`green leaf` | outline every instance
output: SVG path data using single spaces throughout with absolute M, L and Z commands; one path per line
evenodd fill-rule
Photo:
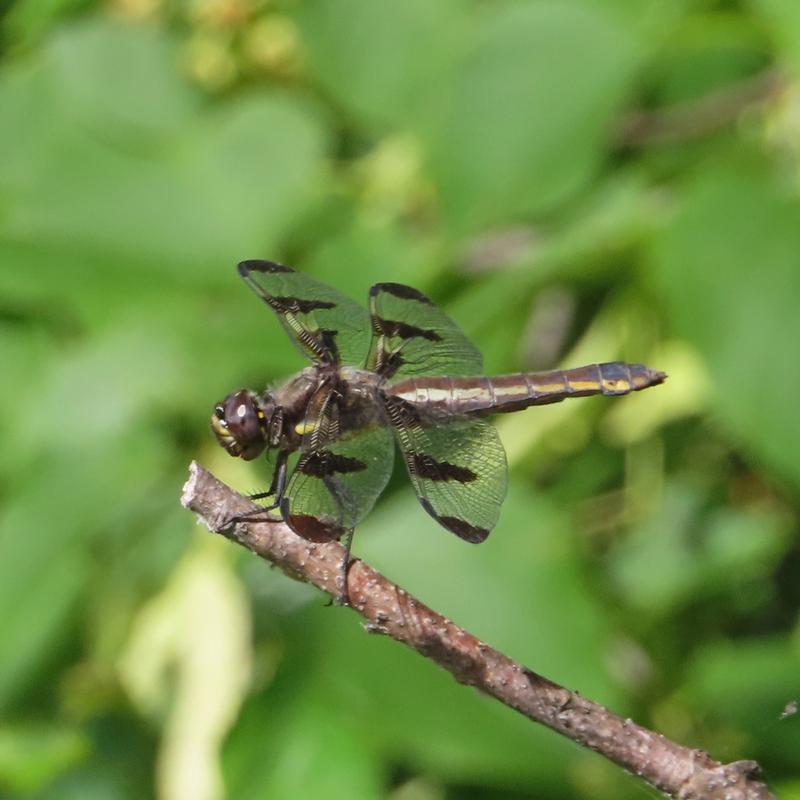
M 4 566 L 0 574 L 0 580 L 17 588 L 9 598 L 10 590 L 4 591 L 0 603 L 0 649 L 5 655 L 0 662 L 0 710 L 7 710 L 19 694 L 29 689 L 41 675 L 40 670 L 60 652 L 74 628 L 78 612 L 77 601 L 85 589 L 90 571 L 90 563 L 86 554 L 73 546 L 55 556 L 40 546 L 24 550 L 22 542 L 14 543 L 12 537 L 39 535 L 38 529 L 6 524 L 0 525 L 0 557 Z
M 772 760 L 781 759 L 795 775 L 800 766 L 800 721 L 796 714 L 781 718 L 786 705 L 798 699 L 798 673 L 800 669 L 800 651 L 795 643 L 783 636 L 765 636 L 735 641 L 720 641 L 701 647 L 689 666 L 687 683 L 684 690 L 695 707 L 707 708 L 706 719 L 718 724 L 724 723 L 735 728 L 739 746 L 736 752 L 731 752 L 727 758 L 764 756 Z
M 0 21 L 14 44 L 26 45 L 43 34 L 49 29 L 61 18 L 85 5 L 85 0 L 16 0 L 16 2 L 7 4 L 4 19 Z
M 327 237 L 325 241 L 306 261 L 304 266 L 307 270 L 354 299 L 361 305 L 366 306 L 368 290 L 371 284 L 383 281 L 395 281 L 409 284 L 424 290 L 434 270 L 428 248 L 400 227 L 367 225 L 357 220 L 354 224 L 338 234 Z
M 669 3 L 664 3 L 659 0 L 584 0 L 588 4 L 602 9 L 608 13 L 614 13 L 628 24 L 633 26 L 639 38 L 658 41 L 663 41 L 673 34 L 678 23 L 687 13 L 687 8 L 692 6 L 694 0 L 674 0 Z
M 674 484 L 665 494 L 661 514 L 649 519 L 618 546 L 613 553 L 612 574 L 619 589 L 630 604 L 638 609 L 657 614 L 666 612 L 691 598 L 700 581 L 701 570 L 691 544 L 692 524 L 697 513 L 699 500 L 696 492 L 690 487 Z
M 90 747 L 89 738 L 76 729 L 49 724 L 26 723 L 0 727 L 0 788 L 8 787 L 17 792 L 28 792 L 40 789 L 48 783 L 57 775 L 83 761 L 88 754 Z
M 425 106 L 424 101 L 436 86 L 439 74 L 450 59 L 461 23 L 459 0 L 440 0 L 434 3 L 423 0 L 406 0 L 400 3 L 369 0 L 313 0 L 302 5 L 298 14 L 298 21 L 307 45 L 311 64 L 322 84 L 353 113 L 369 123 L 402 125 L 419 116 Z
M 153 482 L 163 469 L 164 446 L 149 430 L 134 430 L 128 435 L 122 433 L 62 452 L 55 448 L 48 452 L 48 461 L 36 460 L 37 468 L 15 476 L 13 502 L 7 502 L 0 518 L 0 649 L 5 655 L 0 661 L 0 709 L 7 708 L 41 679 L 43 668 L 59 659 L 79 623 L 94 572 L 102 566 L 93 562 L 89 546 L 120 531 L 153 495 Z
M 150 139 L 175 132 L 191 119 L 200 99 L 175 69 L 179 53 L 174 44 L 155 27 L 126 25 L 96 19 L 61 29 L 48 46 L 48 69 L 63 109 L 98 135 L 132 141 Z
M 660 616 L 702 597 L 730 595 L 729 612 L 748 598 L 748 593 L 742 590 L 752 581 L 767 581 L 776 562 L 790 544 L 785 520 L 767 508 L 741 511 L 724 507 L 708 512 L 702 506 L 705 496 L 698 487 L 674 481 L 665 488 L 662 511 L 634 529 L 612 552 L 612 574 L 626 599 L 634 608 Z
M 275 251 L 281 239 L 315 196 L 322 177 L 324 153 L 328 137 L 316 108 L 299 97 L 286 93 L 253 91 L 236 98 L 200 122 L 181 157 L 180 169 L 190 191 L 193 183 L 206 205 L 193 210 L 194 235 L 199 234 L 198 228 L 208 225 L 207 242 L 227 263 Z
M 800 74 L 800 8 L 794 0 L 752 0 L 751 4 L 762 17 L 771 36 L 774 40 L 783 57 L 796 74 Z
M 306 686 L 294 687 L 300 691 L 288 696 L 281 685 L 262 695 L 256 695 L 243 712 L 238 729 L 233 733 L 225 752 L 224 767 L 227 796 L 232 800 L 246 800 L 250 798 L 323 797 L 338 800 L 353 798 L 373 800 L 383 797 L 382 779 L 373 748 L 374 737 L 365 735 L 365 728 L 354 723 L 352 716 L 338 706 L 334 698 L 318 696 Z
M 797 398 L 800 394 L 800 362 L 795 351 L 800 337 L 800 317 L 797 313 L 797 299 L 800 294 L 800 202 L 789 194 L 767 166 L 754 159 L 732 159 L 705 170 L 689 187 L 684 207 L 674 224 L 655 244 L 656 275 L 677 333 L 691 341 L 704 357 L 716 387 L 716 405 L 721 423 L 732 432 L 753 460 L 800 485 L 800 428 L 796 425 Z
M 543 213 L 577 193 L 599 167 L 614 116 L 631 80 L 636 62 L 634 41 L 625 28 L 600 9 L 577 3 L 514 3 L 486 16 L 473 46 L 446 93 L 440 121 L 431 138 L 430 167 L 441 193 L 445 216 L 456 230 L 476 228 L 524 214 Z
M 259 91 L 237 97 L 213 109 L 201 110 L 194 101 L 194 91 L 179 79 L 167 54 L 172 52 L 169 36 L 142 28 L 120 29 L 95 20 L 62 33 L 36 63 L 0 78 L 0 102 L 7 111 L 0 133 L 0 235 L 18 242 L 105 255 L 111 272 L 146 263 L 194 280 L 219 271 L 219 264 L 272 251 L 311 199 L 322 171 L 325 135 L 316 111 L 307 102 L 289 95 Z M 97 74 L 108 61 L 113 81 L 90 80 L 87 75 Z

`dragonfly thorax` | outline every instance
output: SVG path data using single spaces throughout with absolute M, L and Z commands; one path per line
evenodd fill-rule
M 217 404 L 211 418 L 211 428 L 221 446 L 231 455 L 250 461 L 260 455 L 269 442 L 270 419 L 272 415 L 273 405 L 269 396 L 260 397 L 252 390 L 242 389 L 228 395 L 223 402 Z

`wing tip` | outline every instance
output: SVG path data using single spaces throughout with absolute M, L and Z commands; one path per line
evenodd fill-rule
M 474 526 L 459 517 L 440 515 L 433 508 L 429 501 L 425 498 L 419 497 L 420 503 L 425 511 L 442 526 L 463 540 L 474 544 L 478 544 L 484 542 L 491 531 L 490 529 Z
M 385 292 L 401 299 L 412 300 L 428 305 L 433 305 L 432 301 L 423 293 L 413 287 L 403 284 L 392 282 L 381 282 L 373 285 L 369 291 L 369 297 L 374 298 L 381 292 Z
M 346 530 L 343 526 L 335 524 L 328 524 L 318 517 L 307 514 L 290 514 L 284 514 L 284 519 L 293 532 L 305 540 L 317 543 L 325 543 L 338 540 L 345 534 Z
M 261 259 L 250 259 L 239 262 L 237 266 L 237 270 L 242 278 L 247 278 L 251 272 L 274 273 L 290 273 L 295 271 L 293 269 L 280 263 Z

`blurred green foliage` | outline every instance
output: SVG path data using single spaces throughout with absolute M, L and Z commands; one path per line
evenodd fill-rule
M 782 798 L 800 798 L 800 716 L 784 712 L 799 695 L 800 332 L 800 7 L 795 0 L 442 0 L 48 0 L 19 0 L 0 14 L 0 797 L 64 799 L 356 797 L 401 800 L 640 797 L 643 788 L 608 764 L 461 686 L 425 660 L 361 629 L 354 616 L 201 530 L 176 501 L 189 459 L 197 458 L 242 491 L 264 485 L 269 469 L 235 463 L 213 444 L 206 422 L 213 403 L 237 386 L 262 387 L 303 365 L 278 326 L 238 281 L 233 265 L 243 258 L 266 257 L 293 263 L 361 300 L 376 280 L 406 281 L 434 295 L 479 343 L 492 373 L 625 358 L 669 371 L 667 385 L 621 401 L 587 400 L 513 414 L 498 424 L 511 461 L 511 490 L 496 532 L 479 548 L 447 536 L 420 510 L 402 474 L 358 533 L 354 549 L 438 610 L 542 673 L 723 761 L 756 757 Z

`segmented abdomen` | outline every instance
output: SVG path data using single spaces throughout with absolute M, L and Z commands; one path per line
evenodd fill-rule
M 567 398 L 599 394 L 610 395 L 623 395 L 661 383 L 667 375 L 642 365 L 623 362 L 609 362 L 570 369 L 530 373 L 518 373 L 494 377 L 423 377 L 407 379 L 390 386 L 389 393 L 422 408 L 442 410 L 457 414 L 485 412 L 500 413 L 518 410 L 533 405 L 542 405 L 561 401 Z

